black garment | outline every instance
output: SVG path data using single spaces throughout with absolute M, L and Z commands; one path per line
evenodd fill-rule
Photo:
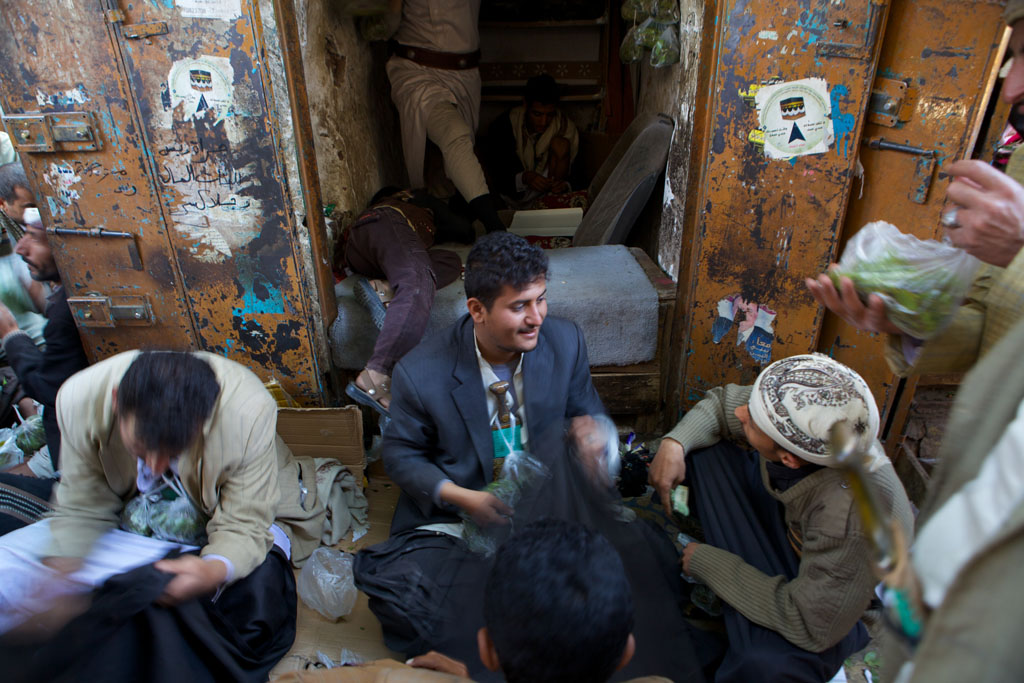
M 515 180 L 516 176 L 524 171 L 522 162 L 518 155 L 515 137 L 510 117 L 511 108 L 504 112 L 491 123 L 484 142 L 484 157 L 486 165 L 488 185 L 494 191 L 504 196 L 519 199 L 526 193 L 517 191 Z
M 704 680 L 682 613 L 678 553 L 662 532 L 641 521 L 625 522 L 618 514 L 621 501 L 613 490 L 594 488 L 563 443 L 564 421 L 558 420 L 541 434 L 531 433 L 531 451 L 547 467 L 548 475 L 522 494 L 510 526 L 492 528 L 489 533 L 497 544 L 531 521 L 547 518 L 575 520 L 603 534 L 619 552 L 633 592 L 636 653 L 628 666 L 614 675 L 612 681 L 622 681 L 647 675 L 661 675 L 677 682 Z M 483 591 L 493 558 L 470 552 L 462 540 L 436 532 L 414 529 L 394 533 L 388 540 L 357 553 L 354 568 L 357 587 L 370 596 L 369 606 L 382 623 L 386 645 L 411 657 L 433 649 L 465 662 L 474 681 L 501 681 L 501 676 L 486 670 L 478 656 L 475 633 L 483 625 Z
M 0 640 L 0 671 L 8 683 L 39 681 L 85 681 L 170 683 L 208 681 L 266 681 L 269 671 L 290 649 L 295 637 L 296 599 L 294 575 L 284 556 L 276 547 L 251 574 L 226 588 L 214 603 L 209 597 L 194 599 L 169 608 L 153 604 L 172 577 L 148 565 L 111 578 L 95 592 L 90 610 L 71 621 L 51 639 L 42 643 L 25 643 L 9 635 Z
M 59 284 L 49 297 L 45 312 L 47 319 L 43 334 L 46 345 L 45 350 L 40 350 L 29 336 L 20 334 L 9 337 L 3 344 L 9 363 L 16 372 L 26 394 L 44 406 L 43 419 L 47 442 L 54 470 L 59 470 L 60 435 L 55 408 L 57 392 L 66 379 L 89 365 L 73 318 L 67 303 L 67 291 Z
M 429 210 L 433 216 L 436 231 L 434 243 L 456 242 L 464 244 L 472 244 L 475 240 L 476 234 L 471 221 L 463 217 L 451 209 L 446 202 L 429 194 L 426 190 L 421 189 L 411 191 L 410 203 Z
M 709 544 L 737 554 L 749 564 L 771 576 L 783 575 L 791 580 L 798 575 L 799 559 L 788 540 L 783 505 L 765 490 L 761 477 L 758 456 L 725 441 L 687 455 L 687 476 L 692 500 Z M 860 622 L 836 645 L 818 654 L 797 647 L 776 632 L 753 623 L 727 604 L 723 604 L 727 643 L 720 635 L 690 627 L 706 672 L 716 683 L 753 681 L 799 683 L 819 683 L 832 679 L 849 655 L 865 647 L 869 640 L 865 626 Z

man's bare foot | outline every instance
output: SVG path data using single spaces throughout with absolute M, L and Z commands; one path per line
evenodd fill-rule
M 376 400 L 385 410 L 389 409 L 390 399 L 390 377 L 384 374 L 368 368 L 364 368 L 357 377 L 355 381 L 356 385 Z

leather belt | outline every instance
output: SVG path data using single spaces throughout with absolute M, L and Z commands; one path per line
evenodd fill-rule
M 480 62 L 480 49 L 470 53 L 451 53 L 434 51 L 419 47 L 406 46 L 391 40 L 389 44 L 393 54 L 427 67 L 446 70 L 465 70 L 477 68 Z

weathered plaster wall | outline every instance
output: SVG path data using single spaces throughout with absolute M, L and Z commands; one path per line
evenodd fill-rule
M 657 262 L 674 279 L 678 279 L 682 242 L 685 190 L 689 181 L 689 166 L 691 153 L 694 109 L 697 97 L 698 64 L 703 18 L 703 0 L 680 0 L 681 16 L 680 28 L 681 60 L 677 65 L 655 70 L 645 60 L 640 67 L 638 113 L 667 113 L 675 122 L 675 130 L 667 164 L 662 215 L 657 240 Z
M 295 0 L 303 52 L 304 67 L 324 205 L 336 205 L 333 216 L 342 227 L 358 215 L 376 191 L 386 184 L 402 185 L 406 182 L 399 137 L 397 115 L 392 105 L 384 64 L 385 56 L 383 44 L 369 43 L 360 38 L 354 20 L 340 12 L 333 0 Z

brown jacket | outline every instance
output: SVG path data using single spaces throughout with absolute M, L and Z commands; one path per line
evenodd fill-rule
M 178 472 L 189 496 L 210 518 L 207 528 L 208 543 L 200 553 L 221 555 L 232 561 L 235 580 L 245 577 L 263 561 L 273 542 L 268 528 L 277 519 L 293 541 L 293 560 L 303 560 L 318 545 L 324 512 L 316 497 L 315 472 L 304 467 L 302 474 L 308 490 L 304 507 L 300 502 L 298 463 L 276 433 L 277 405 L 256 375 L 242 365 L 210 353 L 196 352 L 214 371 L 221 388 L 212 413 L 194 444 L 181 456 Z M 57 396 L 56 409 L 62 434 L 62 478 L 56 492 L 57 511 L 53 514 L 51 555 L 83 557 L 102 533 L 117 526 L 123 505 L 136 494 L 137 461 L 123 445 L 113 403 L 113 391 L 139 352 L 125 352 L 89 367 L 66 381 Z

